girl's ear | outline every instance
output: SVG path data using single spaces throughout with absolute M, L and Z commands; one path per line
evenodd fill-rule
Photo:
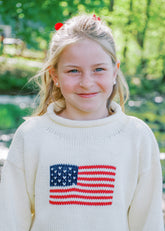
M 54 83 L 56 87 L 59 87 L 59 83 L 58 79 L 57 70 L 54 68 L 50 68 L 49 71 L 49 75 L 51 76 Z

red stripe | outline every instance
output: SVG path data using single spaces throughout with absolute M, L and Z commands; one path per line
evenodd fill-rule
M 112 190 L 90 190 L 84 189 L 74 188 L 70 188 L 68 189 L 54 189 L 50 190 L 50 193 L 62 193 L 67 192 L 65 193 L 70 192 L 74 192 L 89 193 L 109 193 L 113 194 L 114 191 Z
M 88 202 L 74 201 L 69 201 L 63 202 L 51 201 L 50 199 L 49 203 L 55 205 L 71 205 L 72 204 L 83 205 L 98 206 L 112 205 L 112 202 Z
M 100 184 L 102 183 L 98 184 L 89 184 L 79 183 L 78 181 L 77 186 L 93 187 L 113 187 L 114 189 L 114 185 L 110 184 Z
M 92 199 L 90 200 L 97 199 L 95 200 L 104 199 L 102 200 L 107 199 L 113 199 L 113 197 L 111 196 L 88 196 L 84 195 L 86 196 L 82 195 L 76 195 L 72 194 L 74 195 L 61 195 L 63 196 L 59 195 L 61 196 L 57 195 L 50 195 L 50 198 L 57 199 L 61 199 L 72 198 L 87 199 Z
M 104 165 L 91 165 L 89 166 L 80 166 L 77 168 L 82 169 L 89 169 L 98 168 L 96 169 L 100 168 L 111 169 L 116 170 L 116 167 L 112 166 Z
M 97 178 L 93 178 L 89 177 L 90 178 L 84 177 L 78 177 L 78 181 L 82 181 L 80 180 L 84 181 L 82 180 L 89 181 L 109 181 L 113 182 L 116 180 L 113 178 L 100 178 L 102 177 Z
M 90 171 L 88 172 L 78 172 L 78 175 L 111 175 L 115 176 L 117 174 L 113 172 L 99 171 Z

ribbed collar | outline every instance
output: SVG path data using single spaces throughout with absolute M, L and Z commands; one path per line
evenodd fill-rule
M 127 117 L 122 111 L 120 105 L 114 102 L 112 102 L 111 105 L 111 107 L 115 113 L 112 115 L 102 119 L 92 120 L 85 120 L 81 121 L 77 120 L 72 120 L 64 118 L 55 114 L 54 109 L 54 103 L 52 103 L 48 106 L 46 115 L 48 115 L 48 117 L 56 123 L 65 127 L 76 127 L 81 128 L 96 127 L 103 126 L 107 124 L 111 124 L 115 125 L 118 124 L 120 128 L 120 124 L 123 124 Z

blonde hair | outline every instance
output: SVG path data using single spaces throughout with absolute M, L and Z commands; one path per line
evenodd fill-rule
M 115 44 L 110 28 L 103 23 L 92 16 L 84 15 L 80 16 L 76 16 L 66 21 L 62 27 L 57 31 L 54 34 L 51 41 L 48 53 L 47 61 L 45 63 L 41 71 L 35 76 L 39 85 L 40 89 L 39 95 L 40 103 L 36 111 L 35 115 L 43 115 L 47 110 L 48 105 L 54 101 L 54 109 L 56 113 L 62 112 L 66 107 L 64 98 L 59 87 L 56 87 L 49 73 L 51 67 L 58 68 L 58 60 L 62 51 L 69 45 L 77 42 L 83 39 L 89 39 L 94 41 L 98 43 L 110 56 L 114 65 L 116 65 L 117 61 L 116 53 Z M 114 97 L 118 95 L 121 107 L 124 111 L 124 104 L 128 97 L 129 92 L 127 83 L 121 71 L 119 70 L 116 80 L 116 84 L 114 85 L 112 93 L 109 98 L 107 102 L 107 108 L 111 114 L 110 104 Z

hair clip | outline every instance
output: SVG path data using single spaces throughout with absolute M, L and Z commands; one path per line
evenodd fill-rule
M 57 23 L 54 25 L 54 27 L 57 31 L 58 30 L 63 26 L 63 23 L 59 23 L 61 22 Z
M 119 70 L 120 66 L 120 60 L 118 60 L 117 63 L 117 67 Z
M 101 18 L 96 16 L 97 15 L 93 14 L 93 19 L 96 20 L 101 21 Z

